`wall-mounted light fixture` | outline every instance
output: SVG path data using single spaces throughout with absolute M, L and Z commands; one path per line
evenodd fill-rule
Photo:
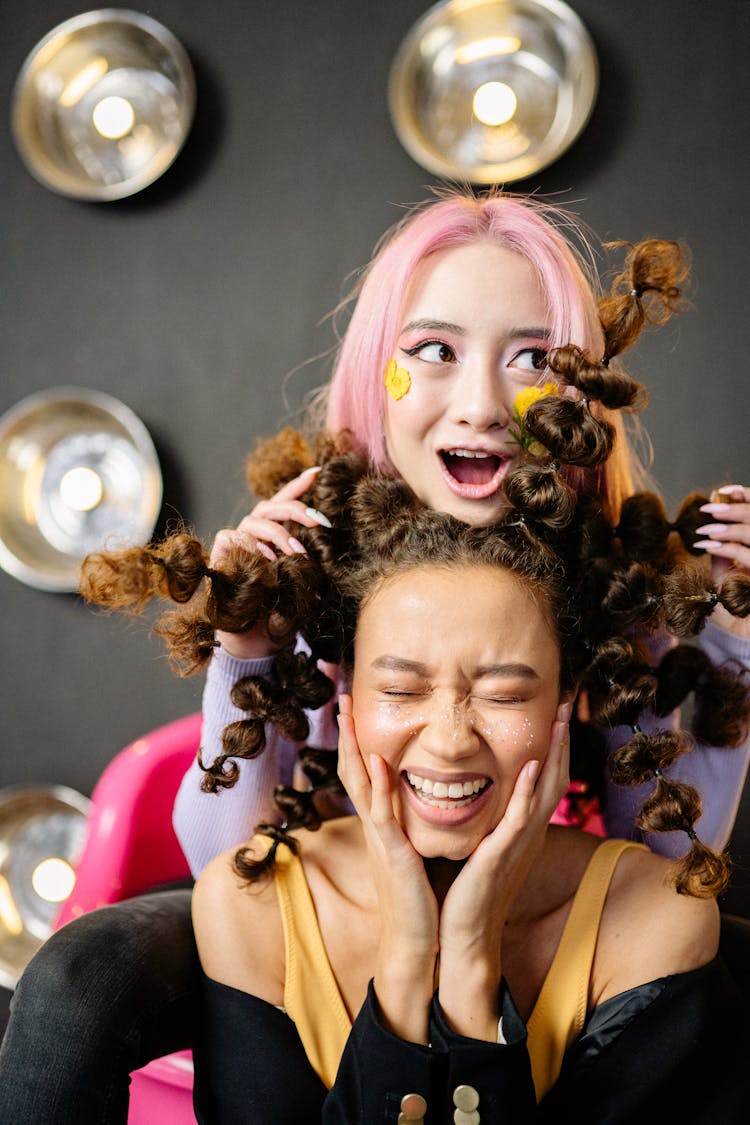
M 52 932 L 62 904 L 69 896 L 75 884 L 75 867 L 83 848 L 91 802 L 76 791 L 62 786 L 10 786 L 0 791 L 0 986 L 13 990 L 28 961 Z
M 90 551 L 144 543 L 152 534 L 162 502 L 162 478 L 156 451 L 147 429 L 134 413 L 120 401 L 99 391 L 62 387 L 31 394 L 0 417 L 0 567 L 25 584 L 49 591 L 76 591 L 81 561 Z
M 84 200 L 101 201 L 115 200 L 137 193 L 162 175 L 181 150 L 195 115 L 195 81 L 191 63 L 180 41 L 156 20 L 129 10 L 105 9 L 83 13 L 55 27 L 32 50 L 19 72 L 12 99 L 12 127 L 16 146 L 29 171 L 44 185 L 61 194 Z
M 598 64 L 593 42 L 578 16 L 561 0 L 442 0 L 427 11 L 406 35 L 393 61 L 389 82 L 389 105 L 394 128 L 405 149 L 418 164 L 441 178 L 477 185 L 505 184 L 529 177 L 553 162 L 573 143 L 589 119 L 598 91 Z

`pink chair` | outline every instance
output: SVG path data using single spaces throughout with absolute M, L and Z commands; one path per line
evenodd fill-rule
M 193 714 L 157 729 L 122 749 L 104 770 L 92 794 L 88 830 L 81 859 L 77 865 L 75 889 L 60 911 L 55 928 L 86 912 L 191 876 L 188 865 L 172 828 L 172 809 L 177 789 L 198 748 L 200 736 L 200 714 Z M 155 1060 L 132 1074 L 128 1125 L 196 1125 L 192 1105 L 193 1072 L 191 1051 L 183 1051 Z

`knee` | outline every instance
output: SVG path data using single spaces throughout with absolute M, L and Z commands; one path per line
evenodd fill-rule
M 197 959 L 189 912 L 189 892 L 150 895 L 101 908 L 68 923 L 45 942 L 28 964 L 18 983 L 13 1000 L 14 1015 L 25 1013 L 26 1018 L 63 1021 L 67 1012 L 78 1024 L 84 1013 L 92 1028 L 98 1024 L 109 1026 L 113 1010 L 128 1008 L 145 1011 L 177 994 L 190 992 L 197 967 Z

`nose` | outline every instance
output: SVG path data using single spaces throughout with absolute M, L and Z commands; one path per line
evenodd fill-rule
M 473 723 L 473 715 L 469 702 L 465 700 L 432 699 L 428 705 L 420 732 L 419 740 L 421 748 L 436 762 L 455 762 L 476 754 L 479 742 Z
M 456 383 L 455 408 L 455 421 L 466 424 L 478 432 L 507 428 L 512 421 L 512 405 L 508 388 L 492 357 L 483 355 L 474 357 L 462 367 L 462 376 Z

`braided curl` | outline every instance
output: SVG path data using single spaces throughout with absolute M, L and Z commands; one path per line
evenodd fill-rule
M 688 250 L 675 241 L 649 239 L 634 245 L 623 241 L 608 243 L 608 248 L 629 247 L 622 272 L 615 278 L 609 295 L 597 303 L 605 340 L 603 361 L 606 365 L 613 357 L 622 353 L 635 342 L 646 324 L 662 325 L 679 309 L 682 300 L 683 288 L 690 274 L 690 262 Z
M 644 387 L 627 374 L 609 369 L 605 364 L 592 361 L 579 346 L 567 345 L 552 350 L 547 357 L 548 367 L 564 382 L 580 390 L 587 399 L 601 402 L 607 409 L 619 409 L 623 408 L 640 409 L 645 406 L 646 392 Z
M 743 618 L 750 614 L 750 577 L 742 574 L 729 574 L 718 590 L 706 575 L 706 567 L 693 564 L 678 567 L 665 578 L 664 593 L 664 612 L 666 625 L 675 636 L 684 637 L 696 634 L 702 629 L 717 604 L 721 604 L 732 615 Z
M 181 604 L 190 600 L 206 573 L 207 562 L 203 547 L 193 536 L 183 531 L 170 537 L 162 543 L 110 552 L 96 552 L 88 555 L 83 561 L 80 572 L 79 591 L 86 601 L 106 608 L 138 614 L 155 594 Z

